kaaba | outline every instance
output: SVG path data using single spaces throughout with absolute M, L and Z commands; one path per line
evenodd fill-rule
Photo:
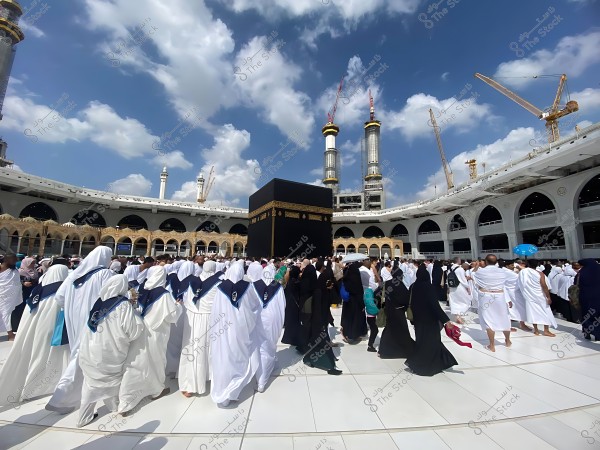
M 249 217 L 247 255 L 253 257 L 262 257 L 307 258 L 331 255 L 333 250 L 332 228 L 333 198 L 331 189 L 275 178 L 249 197 Z

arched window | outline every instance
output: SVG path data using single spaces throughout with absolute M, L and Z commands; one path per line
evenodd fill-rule
M 49 220 L 58 221 L 58 217 L 54 209 L 45 203 L 41 202 L 36 202 L 27 206 L 23 209 L 19 215 L 19 218 L 32 217 L 36 219 L 42 221 Z
M 439 225 L 437 223 L 430 219 L 429 219 L 425 221 L 419 226 L 418 233 L 419 234 L 430 234 L 434 233 L 441 232 Z
M 123 218 L 118 222 L 117 226 L 122 229 L 129 228 L 133 230 L 144 229 L 148 229 L 146 221 L 137 215 L 130 215 Z
M 354 233 L 350 228 L 343 226 L 341 227 L 335 231 L 334 236 L 335 239 L 340 238 L 353 238 L 355 237 Z
M 538 215 L 545 212 L 555 212 L 555 207 L 550 198 L 543 194 L 535 192 L 525 198 L 525 199 L 521 204 L 519 208 L 519 217 L 522 218 L 532 215 Z
M 187 231 L 185 225 L 178 219 L 174 218 L 170 218 L 162 222 L 159 228 L 161 231 L 166 232 L 174 231 L 179 232 L 185 232 Z
M 374 226 L 368 226 L 363 233 L 363 237 L 366 238 L 380 238 L 385 237 L 385 235 L 382 230 L 378 227 Z

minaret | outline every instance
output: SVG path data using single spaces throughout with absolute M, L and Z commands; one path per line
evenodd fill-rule
M 205 199 L 203 198 L 204 188 L 204 184 L 205 180 L 204 179 L 202 171 L 197 179 L 197 200 L 199 203 L 203 203 Z
M 324 175 L 323 182 L 326 186 L 331 188 L 334 196 L 339 193 L 339 156 L 335 140 L 339 132 L 339 127 L 332 122 L 328 122 L 322 129 L 322 133 L 325 138 L 324 167 Z
M 379 165 L 380 135 L 381 122 L 375 119 L 374 104 L 370 91 L 369 90 L 370 108 L 370 120 L 364 123 L 365 135 L 365 147 L 367 162 L 367 171 L 364 180 L 364 186 L 366 201 L 366 209 L 383 209 L 385 206 L 383 189 L 382 176 Z
M 160 175 L 160 184 L 159 199 L 163 199 L 165 198 L 166 186 L 167 182 L 168 174 L 166 166 L 164 166 L 162 171 Z
M 18 25 L 18 21 L 23 13 L 22 9 L 18 2 L 14 0 L 0 0 L 0 121 L 2 118 L 2 109 L 12 66 L 16 52 L 16 45 L 24 39 L 24 35 Z

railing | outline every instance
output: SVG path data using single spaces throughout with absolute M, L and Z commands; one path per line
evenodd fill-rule
M 582 249 L 600 249 L 600 243 L 591 243 L 589 244 L 582 244 Z
M 454 228 L 456 227 L 451 227 L 449 231 L 451 232 L 463 230 L 465 230 L 468 228 L 465 226 L 460 226 L 462 227 Z
M 479 227 L 483 227 L 492 225 L 497 224 L 501 224 L 502 222 L 502 220 L 496 220 L 494 221 L 493 221 L 482 223 L 479 224 Z
M 427 231 L 425 232 L 418 232 L 418 235 L 437 234 L 441 233 L 441 231 Z
M 596 201 L 595 201 L 584 203 L 579 205 L 579 208 L 586 208 L 588 207 L 600 205 L 600 200 Z
M 391 238 L 404 238 L 410 236 L 407 234 L 399 234 L 395 235 L 391 235 Z
M 520 214 L 519 219 L 521 219 L 539 216 L 553 214 L 557 213 L 555 209 L 551 209 L 553 210 L 550 210 L 539 212 L 521 215 Z
M 482 252 L 489 253 L 507 253 L 511 251 L 508 249 L 482 249 Z
M 566 249 L 566 246 L 562 245 L 563 246 L 544 246 L 539 248 L 539 252 L 555 250 L 562 250 Z
M 446 253 L 442 252 L 425 252 L 419 251 L 419 253 L 420 253 L 427 256 L 442 256 Z
M 472 251 L 452 251 L 451 254 L 456 255 L 471 255 L 472 253 Z

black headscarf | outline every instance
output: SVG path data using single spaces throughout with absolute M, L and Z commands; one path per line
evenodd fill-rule
M 392 278 L 385 282 L 385 291 L 386 305 L 388 301 L 391 306 L 396 308 L 402 306 L 408 306 L 409 302 L 409 291 L 403 282 L 403 272 L 401 269 L 397 269 L 391 273 Z

